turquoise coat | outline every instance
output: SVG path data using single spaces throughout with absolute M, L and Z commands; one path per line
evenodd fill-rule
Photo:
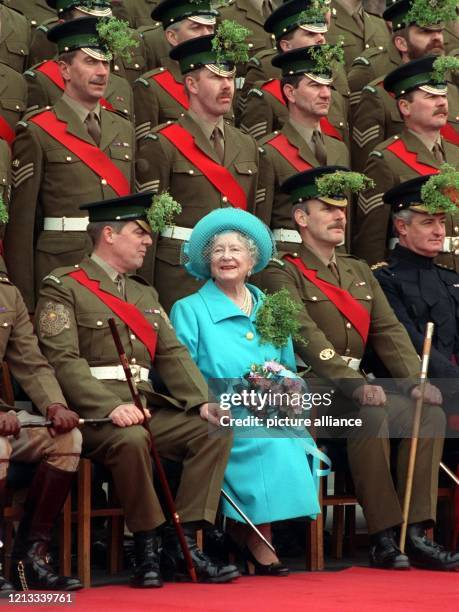
M 248 437 L 235 435 L 233 447 L 225 474 L 224 489 L 244 511 L 255 524 L 259 524 L 302 516 L 314 517 L 320 512 L 316 485 L 305 448 L 314 446 L 314 442 L 291 437 L 266 437 L 268 432 L 254 427 L 254 436 Z M 264 294 L 255 286 L 247 285 L 254 299 L 254 307 L 250 317 L 244 314 L 210 279 L 198 292 L 175 303 L 170 316 L 178 337 L 189 349 L 192 357 L 207 380 L 218 378 L 240 378 L 247 373 L 252 364 L 275 359 L 291 370 L 295 370 L 295 359 L 291 339 L 285 348 L 279 349 L 269 344 L 261 344 L 255 324 L 256 314 L 264 299 Z M 235 520 L 241 521 L 240 516 L 223 500 L 223 514 Z M 233 406 L 231 410 L 233 417 L 247 416 L 247 409 Z

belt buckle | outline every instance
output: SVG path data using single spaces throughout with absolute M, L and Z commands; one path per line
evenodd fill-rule
M 139 383 L 141 380 L 141 366 L 136 364 L 132 364 L 129 366 L 130 368 L 133 379 L 135 383 Z
M 66 218 L 65 216 L 63 217 L 61 217 L 61 231 L 64 232 L 65 232 L 65 228 Z
M 279 231 L 279 242 L 283 242 L 287 241 L 286 238 L 284 240 L 284 230 L 285 229 L 281 228 L 277 231 Z

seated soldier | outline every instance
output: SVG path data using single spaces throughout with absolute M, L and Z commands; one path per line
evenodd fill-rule
M 70 591 L 83 588 L 78 579 L 57 575 L 47 560 L 47 550 L 53 528 L 69 491 L 79 460 L 81 448 L 81 434 L 77 429 L 78 415 L 67 408 L 65 400 L 51 368 L 41 353 L 24 303 L 17 288 L 12 286 L 3 267 L 0 273 L 0 331 L 0 360 L 5 360 L 15 378 L 23 388 L 43 416 L 22 411 L 16 413 L 4 404 L 0 404 L 0 540 L 9 459 L 23 462 L 39 463 L 24 505 L 24 514 L 17 533 L 13 553 L 13 577 L 14 587 L 0 575 L 0 594 L 13 589 L 24 590 L 28 589 Z M 52 421 L 52 430 L 42 427 L 20 428 L 24 421 L 42 424 L 45 418 Z
M 83 206 L 89 213 L 88 233 L 94 245 L 92 254 L 75 267 L 59 268 L 43 280 L 36 318 L 42 348 L 53 366 L 67 398 L 80 416 L 111 417 L 112 422 L 98 427 L 84 427 L 82 431 L 87 456 L 102 463 L 110 470 L 129 528 L 134 534 L 136 565 L 131 587 L 162 587 L 155 529 L 165 521 L 153 484 L 149 446 L 151 432 L 161 458 L 184 464 L 176 499 L 176 504 L 199 579 L 208 582 L 226 582 L 239 575 L 236 567 L 213 561 L 196 547 L 196 530 L 214 521 L 219 501 L 221 485 L 231 445 L 231 436 L 209 436 L 209 423 L 218 423 L 218 406 L 208 403 L 208 387 L 185 347 L 178 341 L 167 316 L 158 301 L 157 292 L 140 277 L 133 274 L 142 265 L 147 249 L 152 243 L 151 229 L 146 220 L 146 210 L 153 194 L 143 193 Z M 144 423 L 144 415 L 133 402 L 108 325 L 110 317 L 115 318 L 126 354 L 137 381 L 139 391 L 147 407 L 145 411 L 148 423 Z M 163 549 L 165 562 L 164 571 L 170 578 L 186 575 L 186 565 L 175 537 L 166 539 Z M 150 367 L 166 385 L 168 392 L 163 393 L 149 381 Z M 149 411 L 155 409 L 152 419 Z
M 437 379 L 446 403 L 446 410 L 457 413 L 457 399 L 459 391 L 459 369 L 457 360 L 459 353 L 458 307 L 459 301 L 459 275 L 456 271 L 435 263 L 434 259 L 443 248 L 446 232 L 446 213 L 455 210 L 458 193 L 455 185 L 459 184 L 459 172 L 443 168 L 439 174 L 422 176 L 403 183 L 385 193 L 384 202 L 391 207 L 394 228 L 399 241 L 390 255 L 388 263 L 380 264 L 373 267 L 375 275 L 396 315 L 406 329 L 417 352 L 421 355 L 426 324 L 431 321 L 436 325 L 429 363 L 429 377 Z
M 406 555 L 401 552 L 395 540 L 395 530 L 402 522 L 401 500 L 405 492 L 414 400 L 419 397 L 420 361 L 405 330 L 394 314 L 367 264 L 349 255 L 335 252 L 344 235 L 346 223 L 347 190 L 356 191 L 364 187 L 367 179 L 358 173 L 349 173 L 346 168 L 329 166 L 314 169 L 291 176 L 283 185 L 294 205 L 293 215 L 302 239 L 295 253 L 285 252 L 263 272 L 260 285 L 272 292 L 285 287 L 302 307 L 300 313 L 300 335 L 305 342 L 296 341 L 295 348 L 300 358 L 312 368 L 307 381 L 313 391 L 320 391 L 324 385 L 333 389 L 332 417 L 359 417 L 353 430 L 344 425 L 340 433 L 346 434 L 349 461 L 358 500 L 363 509 L 371 539 L 370 562 L 374 567 L 404 569 L 412 565 L 428 569 L 444 570 L 459 567 L 459 553 L 448 553 L 426 538 L 424 531 L 435 523 L 439 464 L 441 459 L 445 421 L 440 390 L 427 383 L 414 473 L 412 500 L 409 508 Z M 371 346 L 395 380 L 387 393 L 381 385 L 369 383 L 359 366 L 366 346 Z M 397 454 L 397 487 L 393 481 L 390 468 L 390 436 L 401 438 Z

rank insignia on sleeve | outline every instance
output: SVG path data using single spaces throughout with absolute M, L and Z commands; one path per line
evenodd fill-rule
M 47 302 L 39 317 L 39 328 L 41 333 L 45 336 L 51 337 L 56 336 L 66 329 L 70 329 L 70 314 L 67 308 L 62 304 Z

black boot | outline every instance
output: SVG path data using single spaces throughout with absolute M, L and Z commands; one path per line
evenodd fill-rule
M 24 504 L 24 514 L 18 529 L 13 552 L 13 580 L 15 587 L 21 590 L 35 589 L 44 590 L 75 591 L 83 587 L 78 579 L 58 575 L 49 564 L 47 556 L 47 551 L 51 536 L 51 532 L 57 520 L 68 493 L 75 473 L 58 469 L 43 461 L 38 468 Z
M 6 478 L 0 480 L 0 543 L 3 538 L 3 525 L 5 497 L 6 485 Z M 0 574 L 0 597 L 8 594 L 14 592 L 14 586 L 10 583 Z
M 158 544 L 157 539 L 153 531 L 134 532 L 135 561 L 136 560 L 135 570 L 130 580 L 130 586 L 138 588 L 155 588 L 162 587 L 163 583 L 161 578 L 159 564 Z
M 393 529 L 386 529 L 371 536 L 370 563 L 372 567 L 384 569 L 409 569 L 410 565 L 408 557 L 401 552 L 395 540 L 395 535 Z
M 416 523 L 408 526 L 407 532 L 406 551 L 413 566 L 424 569 L 448 571 L 459 568 L 459 552 L 455 553 L 446 551 L 442 546 L 428 539 L 427 540 L 425 527 L 420 523 Z
M 240 576 L 240 574 L 236 566 L 213 559 L 199 549 L 196 543 L 196 528 L 185 524 L 183 527 L 185 537 L 198 578 L 199 582 L 218 583 L 223 583 L 228 582 Z M 164 577 L 169 580 L 190 580 L 186 564 L 175 530 L 171 527 L 164 528 L 163 543 L 163 547 L 161 561 L 161 565 Z

